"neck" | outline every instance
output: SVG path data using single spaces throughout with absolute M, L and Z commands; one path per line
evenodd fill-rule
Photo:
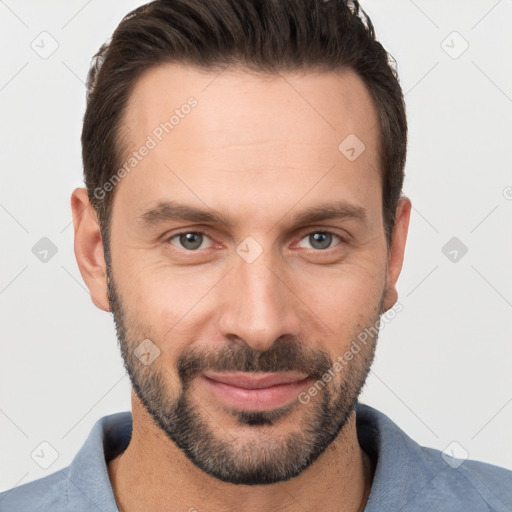
M 133 428 L 130 444 L 123 453 L 108 463 L 109 476 L 119 509 L 124 512 L 140 510 L 196 510 L 241 511 L 248 512 L 266 510 L 270 511 L 336 510 L 342 512 L 358 512 L 363 510 L 370 491 L 374 471 L 370 460 L 358 443 L 356 428 L 356 416 L 354 412 L 336 439 L 312 465 L 295 478 L 274 484 L 250 486 L 225 483 L 205 473 L 194 465 L 154 422 L 133 392 L 132 405 Z

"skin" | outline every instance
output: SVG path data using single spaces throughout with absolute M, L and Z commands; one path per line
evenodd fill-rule
M 131 151 L 140 147 L 153 130 L 192 95 L 199 103 L 116 187 L 111 230 L 111 268 L 133 340 L 152 339 L 162 352 L 153 364 L 166 374 L 165 386 L 170 398 L 179 395 L 179 383 L 174 365 L 181 352 L 194 345 L 211 353 L 229 341 L 260 351 L 268 350 L 281 335 L 298 338 L 329 355 L 332 362 L 349 349 L 351 341 L 397 301 L 396 283 L 402 267 L 411 207 L 410 200 L 403 196 L 398 204 L 392 242 L 387 247 L 383 226 L 377 116 L 371 97 L 361 79 L 353 71 L 297 74 L 288 73 L 266 78 L 233 68 L 219 73 L 201 71 L 181 64 L 165 64 L 144 74 L 133 90 L 125 117 L 125 139 Z M 245 510 L 317 510 L 362 511 L 375 469 L 358 443 L 353 412 L 336 438 L 310 466 L 292 479 L 267 485 L 234 485 L 213 477 L 195 466 L 157 425 L 136 394 L 132 393 L 133 434 L 127 450 L 107 465 L 117 503 L 122 510 Z M 107 287 L 106 266 L 97 216 L 82 187 L 72 193 L 76 258 L 96 307 L 111 312 Z M 190 393 L 217 438 L 267 442 L 296 434 L 321 397 L 313 397 L 308 405 L 299 404 L 272 426 L 265 429 L 237 425 L 206 388 L 196 382 Z M 172 199 L 195 207 L 219 210 L 232 222 L 228 225 L 171 220 L 155 227 L 142 226 L 137 217 L 160 201 Z M 294 224 L 293 217 L 308 207 L 343 201 L 365 208 L 366 220 L 328 219 L 305 225 Z M 348 134 L 356 134 L 367 149 L 354 161 L 349 161 L 337 148 Z M 204 232 L 208 235 L 198 252 L 186 251 L 172 235 L 181 232 Z M 248 264 L 235 250 L 247 236 L 252 236 L 264 250 L 254 262 Z M 337 233 L 328 249 L 314 249 L 308 234 L 326 231 Z M 343 371 L 332 380 L 342 387 Z M 364 364 L 357 356 L 349 364 Z

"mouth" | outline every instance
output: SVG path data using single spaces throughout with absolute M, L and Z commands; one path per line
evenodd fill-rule
M 258 411 L 271 410 L 284 405 L 298 398 L 298 394 L 309 385 L 312 380 L 308 375 L 296 372 L 287 372 L 283 373 L 241 372 L 230 373 L 224 372 L 206 372 L 199 378 L 208 390 L 212 394 L 225 405 L 232 408 L 248 411 Z

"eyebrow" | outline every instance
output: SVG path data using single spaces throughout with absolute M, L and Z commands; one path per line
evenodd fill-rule
M 229 228 L 232 224 L 229 218 L 220 212 L 210 208 L 202 209 L 174 201 L 164 201 L 158 203 L 156 206 L 144 212 L 137 217 L 137 221 L 141 224 L 146 227 L 156 226 L 171 221 L 188 221 L 201 223 L 222 224 Z M 306 224 L 330 219 L 353 220 L 365 224 L 367 220 L 367 214 L 366 209 L 361 206 L 352 204 L 344 201 L 339 202 L 309 207 L 292 217 L 292 224 Z M 288 214 L 287 212 L 276 224 L 280 222 Z

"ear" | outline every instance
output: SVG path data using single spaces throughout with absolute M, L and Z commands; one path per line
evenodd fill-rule
M 107 312 L 110 311 L 107 289 L 106 265 L 104 257 L 102 236 L 96 212 L 90 202 L 85 188 L 76 188 L 73 192 L 71 198 L 71 205 L 74 229 L 74 251 L 81 275 L 90 292 L 93 303 L 99 308 Z
M 411 202 L 409 198 L 402 196 L 399 201 L 397 207 L 395 221 L 391 243 L 388 252 L 388 266 L 386 276 L 386 288 L 383 303 L 383 308 L 381 313 L 383 313 L 392 307 L 398 301 L 398 294 L 396 288 L 396 284 L 402 268 L 411 211 Z

